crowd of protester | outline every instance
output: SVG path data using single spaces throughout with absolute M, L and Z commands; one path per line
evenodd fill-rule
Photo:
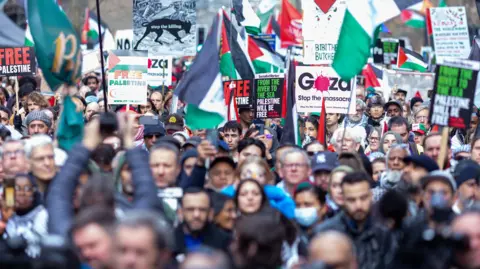
M 175 268 L 193 269 L 254 268 L 330 268 L 347 269 L 480 268 L 480 168 L 480 139 L 477 135 L 478 109 L 473 108 L 472 122 L 468 130 L 450 130 L 447 150 L 441 151 L 442 136 L 439 130 L 429 124 L 429 101 L 416 97 L 407 99 L 407 91 L 398 88 L 387 101 L 381 94 L 367 91 L 360 85 L 356 89 L 356 115 L 326 114 L 326 130 L 318 130 L 320 116 L 313 114 L 299 117 L 302 146 L 287 140 L 282 119 L 256 120 L 251 109 L 240 109 L 238 121 L 228 121 L 217 129 L 213 141 L 209 130 L 192 130 L 185 124 L 182 103 L 172 107 L 172 92 L 167 89 L 150 89 L 146 106 L 106 106 L 116 120 L 118 128 L 106 133 L 102 120 L 105 108 L 99 77 L 93 73 L 86 75 L 78 92 L 72 97 L 78 109 L 84 111 L 85 126 L 82 141 L 67 152 L 59 148 L 55 136 L 62 101 L 41 93 L 37 81 L 28 77 L 20 78 L 18 97 L 9 83 L 0 89 L 0 181 L 2 185 L 0 229 L 1 238 L 0 268 L 29 268 L 25 264 L 49 264 L 50 268 L 130 269 Z M 158 121 L 153 124 L 139 124 L 141 115 Z M 325 145 L 317 141 L 318 134 L 324 131 L 329 142 Z M 16 110 L 16 98 L 20 99 L 20 109 Z

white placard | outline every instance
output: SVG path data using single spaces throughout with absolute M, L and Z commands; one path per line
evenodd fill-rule
M 327 12 L 325 14 L 313 0 L 302 0 L 303 13 L 303 27 L 302 31 L 304 39 L 304 48 L 305 58 L 304 62 L 307 64 L 332 64 L 337 45 L 338 40 L 346 9 L 346 0 L 336 0 Z
M 296 83 L 295 94 L 297 111 L 302 113 L 315 112 L 321 112 L 322 104 L 322 98 L 325 97 L 326 113 L 338 113 L 342 114 L 355 113 L 356 105 L 356 94 L 351 92 L 355 87 L 356 77 L 349 81 L 342 80 L 332 67 L 312 66 L 298 66 L 296 69 Z
M 124 30 L 118 30 L 115 35 L 115 45 L 117 50 L 132 50 L 133 48 L 133 29 L 128 29 Z
M 468 25 L 465 7 L 446 7 L 442 8 L 429 8 L 435 52 L 437 60 L 443 58 L 453 58 L 464 59 L 468 58 L 471 49 L 468 29 Z
M 156 87 L 164 85 L 169 87 L 172 83 L 172 56 L 149 56 L 148 63 L 148 84 L 151 86 Z

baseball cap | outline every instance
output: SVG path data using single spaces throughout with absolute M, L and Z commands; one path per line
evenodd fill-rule
M 392 100 L 388 102 L 384 105 L 384 109 L 387 110 L 388 110 L 388 107 L 393 104 L 394 105 L 398 106 L 400 109 L 400 111 L 403 111 L 403 107 L 402 106 L 399 102 L 395 100 Z
M 422 103 L 423 103 L 423 99 L 419 97 L 417 97 L 415 96 L 411 98 L 410 103 L 410 107 L 412 111 L 413 109 L 415 104 L 419 102 Z
M 456 192 L 457 186 L 456 182 L 451 173 L 450 173 L 446 171 L 436 170 L 431 172 L 426 176 L 421 179 L 422 190 L 423 189 L 425 189 L 428 185 L 429 184 L 434 181 L 441 181 L 449 185 L 454 193 Z
M 218 157 L 213 160 L 209 167 L 209 171 L 210 170 L 216 165 L 219 163 L 225 163 L 229 164 L 234 170 L 236 168 L 236 164 L 235 163 L 231 157 L 221 156 L 222 157 Z
M 425 168 L 428 172 L 433 172 L 431 171 L 439 170 L 438 164 L 432 159 L 429 157 L 425 155 L 412 155 L 404 158 L 404 161 L 406 164 L 413 163 L 417 166 Z
M 453 173 L 457 186 L 460 187 L 462 184 L 471 179 L 475 179 L 478 182 L 480 178 L 480 165 L 478 165 L 475 161 L 471 160 L 464 160 L 462 161 L 461 161 L 457 164 Z
M 155 134 L 159 134 L 160 136 L 164 136 L 165 134 L 165 129 L 162 124 L 159 124 L 155 125 L 145 125 L 144 130 L 144 136 L 154 135 Z
M 166 125 L 165 128 L 167 131 L 172 130 L 175 132 L 178 131 L 183 131 L 184 126 L 184 122 L 182 117 L 178 114 L 175 113 L 168 116 L 166 121 L 165 124 Z
M 420 123 L 416 124 L 412 124 L 412 131 L 423 135 L 426 134 L 427 130 L 424 124 L 423 123 Z
M 311 163 L 312 169 L 313 172 L 322 171 L 332 171 L 335 167 L 339 165 L 338 160 L 337 154 L 333 152 L 330 152 L 326 151 L 324 152 L 320 152 L 313 156 Z
M 368 104 L 368 108 L 370 108 L 374 106 L 384 106 L 384 102 L 383 98 L 379 95 L 373 95 L 369 100 Z
M 407 91 L 403 89 L 399 88 L 396 90 L 396 93 L 401 92 L 405 93 L 406 96 L 407 92 Z

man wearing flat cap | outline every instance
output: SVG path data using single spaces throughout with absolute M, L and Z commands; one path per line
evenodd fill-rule
M 52 121 L 50 117 L 44 112 L 35 110 L 36 111 L 32 111 L 28 114 L 26 118 L 26 123 L 29 137 L 30 136 L 38 134 L 48 134 L 50 129 L 52 125 Z

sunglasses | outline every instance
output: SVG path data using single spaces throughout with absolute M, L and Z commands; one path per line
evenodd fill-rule
M 312 157 L 320 151 L 307 151 L 307 155 L 311 157 Z

